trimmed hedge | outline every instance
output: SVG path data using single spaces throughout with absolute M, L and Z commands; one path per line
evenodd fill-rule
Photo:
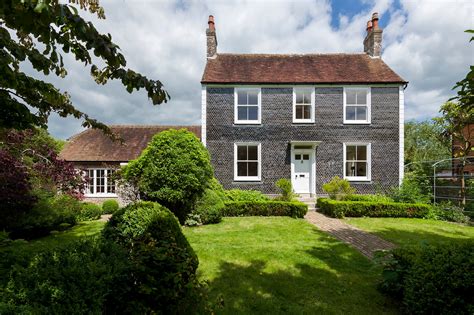
M 102 210 L 104 214 L 112 214 L 116 212 L 119 208 L 119 205 L 117 201 L 113 199 L 111 199 L 104 201 L 102 204 Z
M 383 265 L 382 281 L 379 287 L 381 291 L 401 301 L 404 313 L 411 314 L 474 314 L 474 242 L 469 241 L 460 244 L 427 245 L 412 247 L 398 248 L 386 254 Z
M 429 213 L 431 209 L 431 205 L 421 204 L 395 203 L 396 202 L 378 202 L 356 201 L 338 201 L 325 198 L 318 198 L 317 203 L 320 212 L 335 218 L 352 217 L 360 217 L 364 216 L 371 217 L 398 217 L 421 218 L 426 217 Z
M 93 203 L 85 202 L 84 202 L 80 211 L 77 215 L 76 217 L 77 221 L 90 221 L 99 219 L 102 214 L 102 208 L 98 205 Z
M 344 198 L 344 201 L 358 201 L 377 202 L 394 202 L 394 200 L 393 199 L 389 197 L 384 195 L 378 194 L 371 195 L 371 194 L 366 195 L 362 195 L 354 194 L 355 195 L 351 195 Z
M 222 215 L 227 217 L 236 216 L 287 216 L 295 218 L 303 218 L 307 212 L 307 205 L 297 201 L 290 202 L 280 201 L 236 201 L 234 202 L 226 202 L 223 210 L 222 208 Z

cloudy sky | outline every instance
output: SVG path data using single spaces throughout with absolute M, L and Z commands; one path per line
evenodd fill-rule
M 383 60 L 410 83 L 406 91 L 406 119 L 425 119 L 435 116 L 440 105 L 452 96 L 451 87 L 467 73 L 469 65 L 474 64 L 474 44 L 468 45 L 469 36 L 462 31 L 474 28 L 474 2 L 470 0 L 382 0 L 378 1 L 360 0 L 327 0 L 257 1 L 231 0 L 209 1 L 188 0 L 168 1 L 146 0 L 100 0 L 106 12 L 106 20 L 97 20 L 92 16 L 85 14 L 101 32 L 111 33 L 114 42 L 120 46 L 128 62 L 128 66 L 151 78 L 161 80 L 171 97 L 171 102 L 154 107 L 143 92 L 128 94 L 118 82 L 111 82 L 104 86 L 97 86 L 89 75 L 89 69 L 69 58 L 67 62 L 69 74 L 64 80 L 50 76 L 45 79 L 71 94 L 75 106 L 107 124 L 200 124 L 200 81 L 205 64 L 205 32 L 209 13 L 215 16 L 218 41 L 218 52 L 251 53 L 297 53 L 362 52 L 366 22 L 374 11 L 379 12 L 380 24 L 383 29 Z M 49 130 L 54 136 L 65 139 L 82 129 L 78 120 L 58 118 L 53 115 L 50 120 Z

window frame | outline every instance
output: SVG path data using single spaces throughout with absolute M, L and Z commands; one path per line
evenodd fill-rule
M 261 155 L 261 143 L 257 142 L 238 142 L 234 143 L 234 181 L 249 181 L 247 182 L 256 181 L 261 181 L 261 166 L 262 162 Z M 238 163 L 238 147 L 241 146 L 245 146 L 257 146 L 257 168 L 258 176 L 238 176 L 238 171 L 237 167 Z
M 91 192 L 87 192 L 87 190 L 86 190 L 85 197 L 117 197 L 117 193 L 109 193 L 108 190 L 109 185 L 108 184 L 108 174 L 109 170 L 117 171 L 117 169 L 111 168 L 87 168 L 83 170 L 88 173 L 88 175 L 91 170 L 93 174 L 92 183 L 93 183 L 92 187 Z M 104 170 L 104 189 L 106 192 L 101 193 L 97 193 L 97 171 L 101 171 L 99 170 Z M 117 186 L 115 184 L 115 191 L 117 190 Z M 89 185 L 87 183 L 88 187 L 86 189 L 90 189 Z
M 370 182 L 371 180 L 371 143 L 365 142 L 346 142 L 348 143 L 343 143 L 343 178 L 349 181 L 364 182 Z M 366 159 L 367 167 L 367 172 L 366 176 L 346 176 L 347 150 L 347 146 L 366 146 L 366 150 L 367 160 Z
M 255 124 L 261 124 L 261 106 L 262 108 L 261 99 L 261 88 L 249 87 L 235 87 L 234 90 L 234 124 L 246 124 L 250 125 Z M 257 94 L 258 119 L 256 120 L 239 120 L 238 117 L 238 92 L 241 91 L 257 91 L 258 95 Z M 244 106 L 249 106 L 247 105 L 241 105 Z
M 292 122 L 295 123 L 314 123 L 315 121 L 315 87 L 313 86 L 300 86 L 296 87 L 293 87 L 293 104 L 292 108 L 293 112 L 293 118 Z M 296 116 L 296 92 L 299 90 L 311 90 L 311 105 L 310 103 L 311 108 L 310 119 L 297 119 Z
M 371 124 L 371 87 L 363 86 L 357 86 L 355 87 L 343 87 L 343 123 L 346 124 Z M 347 91 L 351 91 L 352 90 L 366 90 L 367 94 L 366 106 L 367 110 L 367 119 L 365 120 L 347 120 L 346 116 L 346 112 L 347 106 L 354 106 L 363 107 L 364 105 L 351 104 L 347 105 Z

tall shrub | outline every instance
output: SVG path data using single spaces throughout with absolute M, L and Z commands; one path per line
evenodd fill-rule
M 342 200 L 351 195 L 355 193 L 355 188 L 351 187 L 349 181 L 348 181 L 337 176 L 336 176 L 331 179 L 331 181 L 325 184 L 323 184 L 323 190 L 328 194 L 331 199 L 338 200 Z
M 291 201 L 296 198 L 297 195 L 293 192 L 293 189 L 292 184 L 290 180 L 285 178 L 280 178 L 275 184 L 276 187 L 280 189 L 281 194 L 282 195 L 278 198 L 283 201 Z
M 188 307 L 194 307 L 198 301 L 191 301 L 195 295 L 195 288 L 198 284 L 196 278 L 196 270 L 198 266 L 198 258 L 183 234 L 175 216 L 166 208 L 156 203 L 150 202 L 139 202 L 118 210 L 107 224 L 103 233 L 105 238 L 122 246 L 129 254 L 129 260 L 132 265 L 131 270 L 128 276 L 129 282 L 121 296 L 116 296 L 115 312 L 124 313 L 138 313 L 147 314 L 152 312 L 176 314 Z
M 152 140 L 139 158 L 130 162 L 123 172 L 124 178 L 137 184 L 143 199 L 159 202 L 169 208 L 183 224 L 186 217 L 192 210 L 195 202 L 203 193 L 213 174 L 208 152 L 196 136 L 192 133 L 184 129 L 178 130 L 170 129 L 154 136 Z
M 25 166 L 7 151 L 0 148 L 0 218 L 0 230 L 6 229 L 9 230 L 15 225 L 18 219 L 31 208 L 35 200 L 31 192 L 31 185 L 28 179 L 28 174 Z

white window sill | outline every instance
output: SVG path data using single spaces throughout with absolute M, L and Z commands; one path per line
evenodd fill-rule
M 257 177 L 236 177 L 235 176 L 234 181 L 247 182 L 257 182 L 261 181 L 261 178 Z
M 110 197 L 110 198 L 114 197 L 118 197 L 118 195 L 116 194 L 107 193 L 104 193 L 100 194 L 84 194 L 84 197 L 91 198 L 99 198 Z
M 239 124 L 243 125 L 250 124 L 254 125 L 261 124 L 261 122 L 259 121 L 235 121 L 234 124 L 238 124 L 241 125 Z
M 351 124 L 362 124 L 369 125 L 372 123 L 369 121 L 345 121 L 342 123 L 350 125 Z
M 371 180 L 370 178 L 364 177 L 345 177 L 343 178 L 349 181 L 356 182 L 370 182 Z
M 313 120 L 293 120 L 293 123 L 296 124 L 311 124 L 316 122 Z

